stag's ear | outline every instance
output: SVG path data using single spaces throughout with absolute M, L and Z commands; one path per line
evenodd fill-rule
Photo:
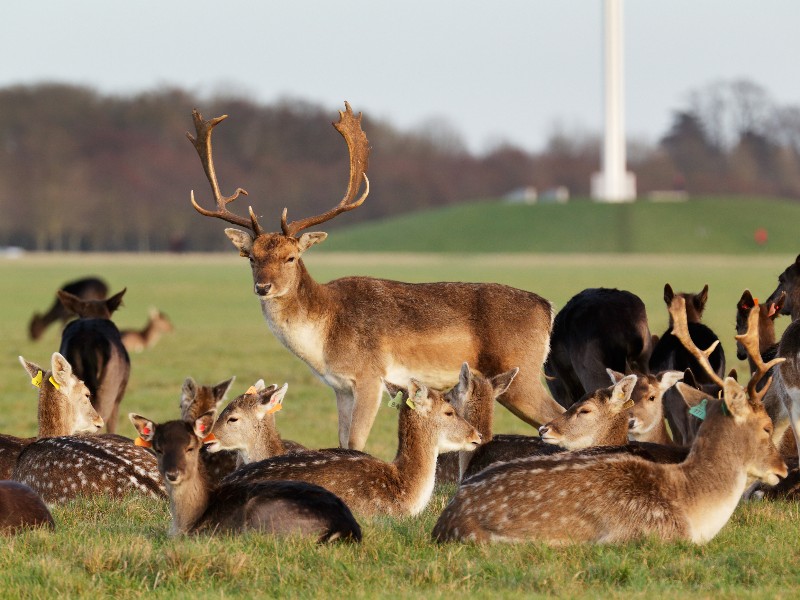
M 724 380 L 723 395 L 723 402 L 729 412 L 734 418 L 737 423 L 741 423 L 748 415 L 752 410 L 750 407 L 748 396 L 746 390 L 734 379 L 729 377 Z
M 513 369 L 495 376 L 490 379 L 494 390 L 494 397 L 496 398 L 506 392 L 512 383 L 519 371 L 519 367 L 514 367 Z
M 124 289 L 119 292 L 105 301 L 106 307 L 110 315 L 119 308 L 122 304 L 123 297 L 126 292 L 127 288 L 122 288 Z
M 606 371 L 609 376 L 611 380 L 612 385 L 617 383 L 622 380 L 625 376 L 624 374 L 609 368 L 607 368 Z
M 324 232 L 312 232 L 308 233 L 303 233 L 298 239 L 298 248 L 301 254 L 309 248 L 314 245 L 322 242 L 326 239 L 328 234 Z
M 634 389 L 637 383 L 638 379 L 637 375 L 632 374 L 624 377 L 612 387 L 610 403 L 617 411 L 626 410 L 632 407 L 633 403 L 631 396 Z
M 234 228 L 226 228 L 224 231 L 229 238 L 239 251 L 240 255 L 244 257 L 250 257 L 252 249 L 253 241 L 254 239 L 250 233 Z

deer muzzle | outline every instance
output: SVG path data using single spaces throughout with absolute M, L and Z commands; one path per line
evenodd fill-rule
M 261 297 L 264 297 L 268 295 L 271 289 L 272 285 L 268 283 L 254 283 L 254 290 L 255 294 Z

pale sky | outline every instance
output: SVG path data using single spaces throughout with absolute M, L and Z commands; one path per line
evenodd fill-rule
M 330 108 L 333 118 L 345 99 L 369 116 L 386 120 L 403 129 L 418 128 L 431 119 L 444 118 L 476 152 L 506 140 L 529 150 L 539 149 L 558 123 L 567 130 L 602 131 L 602 0 L 406 0 L 400 3 L 377 0 L 192 1 L 182 0 L 6 0 L 2 13 L 0 86 L 51 81 L 89 85 L 102 92 L 133 93 L 173 84 L 201 94 L 223 90 L 246 93 L 261 102 L 294 96 Z M 800 105 L 800 0 L 629 0 L 625 1 L 626 117 L 629 135 L 655 141 L 668 127 L 672 110 L 685 106 L 689 92 L 714 81 L 747 78 L 763 86 L 777 103 Z

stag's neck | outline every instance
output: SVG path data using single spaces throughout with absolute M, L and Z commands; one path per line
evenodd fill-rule
M 210 491 L 210 487 L 204 467 L 199 463 L 198 469 L 190 478 L 184 481 L 177 486 L 173 486 L 165 480 L 166 487 L 170 498 L 170 511 L 172 518 L 172 524 L 170 530 L 170 535 L 175 536 L 187 533 L 200 518 L 208 506 Z
M 437 435 L 424 426 L 423 420 L 419 415 L 413 414 L 411 409 L 401 408 L 399 419 L 398 450 L 394 462 L 403 490 L 403 501 L 410 505 L 410 514 L 416 514 L 422 511 L 427 504 L 433 492 L 438 452 L 438 440 Z

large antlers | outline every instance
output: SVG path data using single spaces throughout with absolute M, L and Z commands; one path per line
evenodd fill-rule
M 342 213 L 356 208 L 362 204 L 368 195 L 369 191 L 369 182 L 366 173 L 368 167 L 369 147 L 366 135 L 361 128 L 362 114 L 355 116 L 348 102 L 345 101 L 345 111 L 339 111 L 340 118 L 338 122 L 333 124 L 346 141 L 350 155 L 350 175 L 348 187 L 345 195 L 337 206 L 323 214 L 287 223 L 287 209 L 282 210 L 281 227 L 284 234 L 288 236 L 293 236 L 307 228 L 327 221 Z M 362 184 L 362 180 L 366 184 L 364 192 L 358 200 L 353 201 Z
M 771 377 L 759 392 L 756 386 L 772 367 L 786 360 L 782 357 L 778 357 L 765 364 L 759 350 L 759 337 L 758 332 L 759 310 L 758 305 L 754 305 L 750 310 L 748 317 L 748 330 L 743 334 L 737 335 L 736 339 L 746 350 L 756 368 L 756 370 L 748 384 L 748 394 L 752 401 L 756 400 L 760 401 L 766 393 L 771 381 Z
M 689 334 L 686 311 L 685 298 L 680 295 L 675 295 L 672 299 L 668 309 L 673 321 L 672 335 L 676 336 L 682 344 L 697 360 L 712 380 L 722 388 L 725 382 L 717 375 L 710 363 L 709 358 L 719 343 L 718 339 L 705 351 L 699 349 L 694 343 Z
M 204 120 L 199 111 L 195 108 L 192 112 L 196 131 L 196 137 L 187 132 L 187 136 L 194 146 L 198 154 L 211 187 L 218 209 L 214 211 L 208 210 L 199 206 L 195 200 L 193 190 L 191 194 L 191 202 L 195 209 L 203 215 L 220 218 L 230 223 L 248 228 L 257 236 L 264 232 L 258 223 L 252 207 L 249 207 L 249 219 L 237 215 L 227 210 L 227 205 L 242 194 L 247 195 L 246 190 L 239 188 L 230 196 L 222 196 L 215 172 L 212 155 L 211 138 L 213 128 L 228 116 L 224 115 L 210 120 Z

